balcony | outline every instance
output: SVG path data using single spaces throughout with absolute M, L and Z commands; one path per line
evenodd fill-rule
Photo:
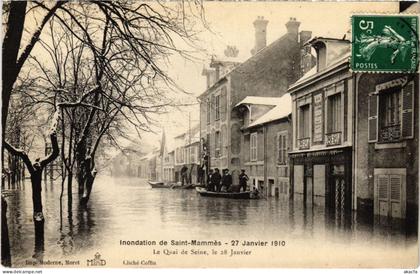
M 306 138 L 302 138 L 298 139 L 298 147 L 300 150 L 309 149 L 310 147 L 310 138 L 308 137 Z
M 380 129 L 380 142 L 385 143 L 391 142 L 395 142 L 400 141 L 401 137 L 401 128 L 399 124 L 395 124 L 397 125 L 385 126 Z
M 333 146 L 340 145 L 341 143 L 341 137 L 342 133 L 340 132 L 334 132 L 330 133 L 327 133 L 326 136 L 326 146 Z

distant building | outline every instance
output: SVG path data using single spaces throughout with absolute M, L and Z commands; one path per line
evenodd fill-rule
M 162 173 L 160 180 L 167 183 L 171 183 L 176 182 L 175 177 L 175 150 L 176 146 L 174 141 L 172 137 L 166 135 L 165 131 L 163 131 L 161 143 L 161 148 L 159 157 L 161 164 L 161 175 Z
M 233 108 L 247 96 L 280 97 L 285 93 L 289 85 L 293 83 L 305 72 L 311 68 L 314 63 L 313 55 L 302 46 L 311 38 L 311 32 L 305 31 L 299 32 L 300 23 L 293 17 L 286 25 L 287 33 L 266 47 L 266 27 L 268 22 L 261 17 L 254 22 L 256 39 L 252 57 L 241 64 L 230 57 L 223 60 L 212 59 L 210 67 L 203 70 L 203 75 L 207 76 L 207 90 L 198 97 L 200 101 L 200 135 L 203 146 L 207 148 L 210 168 L 228 169 L 238 171 L 246 165 L 241 159 L 241 137 L 242 117 L 238 116 L 237 112 L 232 112 Z M 237 183 L 237 179 L 234 175 L 234 183 Z
M 133 144 L 128 147 L 123 149 L 115 156 L 111 159 L 111 163 L 110 170 L 111 176 L 120 177 L 140 177 L 140 169 L 139 169 L 141 158 L 146 154 L 141 151 L 139 146 Z
M 289 91 L 292 97 L 293 137 L 293 145 L 290 153 L 291 163 L 291 177 L 294 197 L 295 201 L 303 201 L 304 205 L 308 207 L 318 206 L 322 209 L 327 209 L 339 216 L 344 216 L 344 212 L 350 212 L 352 207 L 353 189 L 352 179 L 353 161 L 353 153 L 352 148 L 354 140 L 353 132 L 354 126 L 353 114 L 354 102 L 354 81 L 353 76 L 349 69 L 350 41 L 327 38 L 315 38 L 308 42 L 306 46 L 311 46 L 317 51 L 317 65 L 290 87 Z
M 200 163 L 200 146 L 199 129 L 199 125 L 191 127 L 191 129 L 175 137 L 176 148 L 175 149 L 175 179 L 178 183 L 182 180 L 181 175 L 181 170 L 184 166 L 188 168 L 187 173 L 187 179 L 186 177 L 188 183 L 196 184 L 198 179 L 198 170 Z
M 151 152 L 150 152 L 139 159 L 138 166 L 138 177 L 139 177 L 146 180 L 153 181 L 157 181 L 158 179 L 158 175 L 156 171 L 158 165 L 157 162 L 159 155 L 159 151 L 156 149 Z
M 288 198 L 290 193 L 289 170 L 289 160 L 288 153 L 291 146 L 292 138 L 291 109 L 291 98 L 289 94 L 285 94 L 281 97 L 262 97 L 248 96 L 243 100 L 237 104 L 235 110 L 242 116 L 243 122 L 242 130 L 243 134 L 240 141 L 241 145 L 241 158 L 250 180 L 248 184 L 251 189 L 255 186 L 260 192 L 267 196 L 272 196 Z M 239 174 L 233 174 L 237 177 Z

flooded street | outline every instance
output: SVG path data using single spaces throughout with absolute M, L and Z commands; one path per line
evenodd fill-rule
M 18 189 L 3 189 L 8 205 L 8 222 L 13 266 L 20 267 L 28 266 L 40 259 L 81 257 L 85 259 L 91 257 L 99 250 L 108 250 L 120 246 L 120 241 L 156 239 L 177 240 L 252 240 L 285 241 L 289 244 L 315 244 L 320 242 L 341 246 L 377 246 L 381 248 L 406 248 L 416 243 L 416 238 L 407 232 L 407 228 L 395 221 L 381 225 L 362 223 L 354 216 L 349 220 L 330 220 L 321 208 L 305 209 L 298 203 L 274 198 L 255 200 L 235 200 L 200 197 L 194 190 L 152 189 L 146 182 L 136 178 L 123 178 L 99 177 L 96 181 L 87 209 L 79 208 L 76 188 L 74 188 L 72 210 L 68 210 L 66 193 L 63 199 L 63 213 L 60 221 L 60 204 L 59 200 L 61 187 L 59 182 L 44 185 L 43 194 L 45 221 L 44 244 L 35 242 L 32 214 L 31 187 L 28 181 Z M 134 247 L 126 247 L 128 252 Z

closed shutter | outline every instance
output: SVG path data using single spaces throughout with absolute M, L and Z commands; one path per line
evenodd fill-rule
M 413 138 L 414 132 L 414 113 L 413 109 L 414 105 L 414 84 L 415 83 L 411 82 L 405 86 L 402 90 L 402 137 L 405 138 Z
M 221 131 L 221 156 L 226 155 L 227 155 L 227 133 L 226 126 L 222 126 Z
M 264 158 L 264 134 L 257 134 L 257 138 L 258 142 L 256 148 L 258 157 L 257 160 L 263 160 Z
M 277 134 L 276 138 L 277 150 L 277 162 L 280 163 L 281 163 L 281 135 Z
M 221 91 L 220 99 L 221 109 L 220 107 L 221 117 L 222 121 L 225 121 L 227 116 L 227 91 L 226 87 L 223 87 Z
M 390 185 L 390 189 L 391 217 L 397 218 L 401 218 L 401 196 L 402 176 L 400 175 L 390 175 L 389 178 Z
M 287 163 L 288 153 L 288 144 L 287 135 L 283 135 L 283 140 L 282 144 L 283 148 L 283 161 L 285 165 Z
M 216 144 L 215 139 L 215 131 L 213 131 L 211 132 L 210 141 L 210 155 L 211 157 L 215 157 L 215 151 L 216 147 L 215 142 Z
M 377 183 L 378 187 L 377 186 L 378 191 L 377 198 L 378 196 L 379 215 L 386 216 L 388 216 L 388 194 L 389 176 L 387 175 L 378 175 L 377 179 Z
M 371 142 L 376 142 L 378 139 L 378 95 L 374 94 L 369 95 L 369 100 L 368 104 L 369 104 L 368 110 L 369 114 L 368 119 L 368 141 Z
M 216 100 L 214 95 L 211 95 L 211 102 L 210 107 L 211 105 L 210 118 L 210 122 L 211 124 L 214 120 L 215 122 L 216 116 Z

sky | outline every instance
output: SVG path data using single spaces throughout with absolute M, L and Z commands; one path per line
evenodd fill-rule
M 201 75 L 203 67 L 209 63 L 211 55 L 223 56 L 223 52 L 227 45 L 236 46 L 239 51 L 238 59 L 245 60 L 251 56 L 250 52 L 255 43 L 253 22 L 258 16 L 262 16 L 269 21 L 267 28 L 267 45 L 274 41 L 286 33 L 285 25 L 290 17 L 295 17 L 301 24 L 299 30 L 305 30 L 312 31 L 312 36 L 341 38 L 347 33 L 346 39 L 350 39 L 350 14 L 389 12 L 398 12 L 398 3 L 388 2 L 379 3 L 365 2 L 360 3 L 352 2 L 204 2 L 206 20 L 211 30 L 207 31 L 201 26 L 203 30 L 199 35 L 200 46 L 206 50 L 197 55 L 198 60 L 193 62 L 174 56 L 170 59 L 171 67 L 168 72 L 177 83 L 181 87 L 187 91 L 190 95 L 183 95 L 187 101 L 194 102 L 196 97 L 205 91 L 206 79 Z M 199 109 L 198 104 L 191 107 L 185 107 L 157 117 L 168 138 L 188 130 L 190 120 L 191 124 L 199 122 Z M 157 135 L 145 134 L 143 138 L 153 140 L 156 144 L 159 139 L 159 132 Z M 197 23 L 197 29 L 201 24 Z

